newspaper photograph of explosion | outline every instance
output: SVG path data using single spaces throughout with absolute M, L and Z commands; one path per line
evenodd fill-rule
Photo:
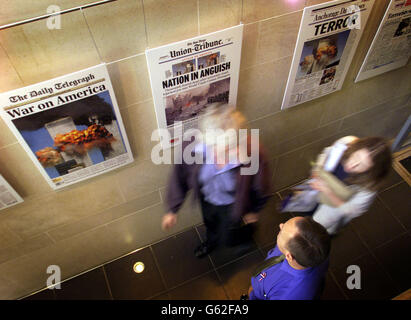
M 98 94 L 51 109 L 13 120 L 14 124 L 51 179 L 77 171 L 114 158 L 126 152 L 126 148 L 118 125 L 109 92 L 104 90 Z

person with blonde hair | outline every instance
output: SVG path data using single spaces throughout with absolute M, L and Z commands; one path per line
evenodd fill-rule
M 248 134 L 246 138 L 238 133 L 242 129 L 247 129 L 245 117 L 234 108 L 226 105 L 218 105 L 201 120 L 200 129 L 203 137 L 202 142 L 196 145 L 192 153 L 201 153 L 202 163 L 188 163 L 183 159 L 182 164 L 175 164 L 168 182 L 166 201 L 165 200 L 167 213 L 163 216 L 162 229 L 169 229 L 177 223 L 177 213 L 184 201 L 189 190 L 193 190 L 194 199 L 200 202 L 204 222 L 206 229 L 206 239 L 195 251 L 195 255 L 200 258 L 205 256 L 215 248 L 220 245 L 234 246 L 251 240 L 254 223 L 258 220 L 258 214 L 270 196 L 270 171 L 265 153 L 260 145 L 254 146 Z M 258 167 L 255 174 L 244 174 L 243 170 L 251 166 L 248 154 L 257 151 Z M 183 142 L 182 150 L 186 149 L 192 141 Z M 246 145 L 246 152 L 241 152 L 241 144 Z

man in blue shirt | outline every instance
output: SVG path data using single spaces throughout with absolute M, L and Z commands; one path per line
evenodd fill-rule
M 275 248 L 269 251 L 266 259 L 261 267 L 257 267 L 255 274 L 251 279 L 251 285 L 249 291 L 249 296 L 250 300 L 310 300 L 319 298 L 325 282 L 325 278 L 328 268 L 328 257 L 330 249 L 330 237 L 324 227 L 316 222 L 310 217 L 295 217 L 280 225 L 280 231 L 277 237 L 277 244 Z

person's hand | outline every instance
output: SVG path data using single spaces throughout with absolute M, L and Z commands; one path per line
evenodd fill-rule
M 337 207 L 342 206 L 345 202 L 345 201 L 339 198 L 320 177 L 315 179 L 314 178 L 310 184 L 311 188 L 319 191 L 326 195 L 333 204 Z
M 311 179 L 315 179 L 319 178 L 319 173 L 317 167 L 313 167 L 311 170 L 310 180 Z
M 247 224 L 254 223 L 258 221 L 259 217 L 259 215 L 255 213 L 249 213 L 245 215 L 244 214 L 243 219 L 244 223 Z
M 327 194 L 331 191 L 330 190 L 328 186 L 321 178 L 317 177 L 315 178 L 314 178 L 310 184 L 311 188 Z
M 175 226 L 177 222 L 177 214 L 175 214 L 171 212 L 170 212 L 166 214 L 165 214 L 162 219 L 162 228 L 163 230 L 167 230 Z

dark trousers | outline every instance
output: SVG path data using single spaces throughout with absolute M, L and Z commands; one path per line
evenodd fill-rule
M 217 206 L 207 202 L 203 198 L 201 201 L 201 206 L 203 218 L 206 228 L 206 240 L 207 244 L 211 247 L 215 247 L 221 244 L 226 244 L 228 241 L 228 231 L 230 227 L 230 215 L 231 205 Z
M 219 245 L 233 246 L 248 242 L 252 240 L 252 234 L 254 230 L 254 224 L 250 224 L 244 225 L 242 221 L 238 222 L 233 222 L 231 218 L 231 213 L 232 205 L 217 206 L 207 202 L 203 199 L 201 199 L 201 206 L 203 218 L 206 228 L 207 245 L 211 247 L 215 247 Z

